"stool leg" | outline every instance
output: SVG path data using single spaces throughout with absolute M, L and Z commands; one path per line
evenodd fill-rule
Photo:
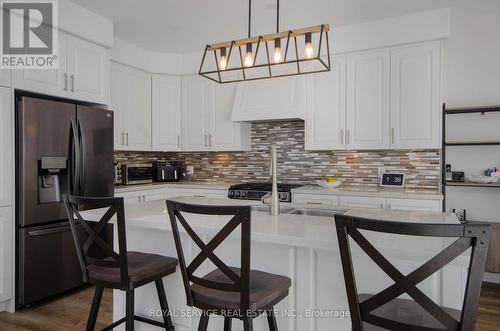
M 87 323 L 86 330 L 87 331 L 93 331 L 95 328 L 95 326 L 99 310 L 104 288 L 100 286 L 96 286 L 92 304 Z
M 224 331 L 231 331 L 232 325 L 232 319 L 229 317 L 225 317 L 224 320 Z
M 274 313 L 274 309 L 271 309 L 267 310 L 267 318 L 269 326 L 270 331 L 278 331 L 277 323 L 275 314 Z
M 173 324 L 171 318 L 166 295 L 162 279 L 160 279 L 155 281 L 156 287 L 161 308 L 165 326 L 165 329 L 168 331 L 173 330 Z
M 127 290 L 126 293 L 126 322 L 125 320 L 126 326 L 126 331 L 133 331 L 134 329 L 134 290 Z
M 252 319 L 244 319 L 243 321 L 244 331 L 253 331 L 253 324 Z
M 208 327 L 209 317 L 208 313 L 206 311 L 202 311 L 202 317 L 201 315 L 198 327 L 198 331 L 206 331 Z

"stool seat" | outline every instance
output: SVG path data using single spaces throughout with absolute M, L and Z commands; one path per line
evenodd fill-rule
M 178 260 L 175 258 L 152 254 L 133 251 L 129 251 L 127 255 L 129 283 L 129 288 L 135 288 L 175 272 Z M 120 269 L 100 266 L 96 265 L 89 265 L 87 269 L 90 282 L 98 285 L 102 284 L 111 288 L 121 288 Z
M 250 302 L 249 310 L 260 310 L 268 308 L 281 299 L 286 296 L 291 285 L 291 279 L 287 277 L 250 269 L 250 284 L 249 288 Z M 231 292 L 204 287 L 194 283 L 191 287 L 195 306 L 202 309 L 238 310 L 241 306 L 241 298 L 239 292 Z M 221 270 L 217 269 L 201 278 L 205 280 L 227 283 L 233 283 Z M 229 268 L 240 276 L 240 268 Z
M 415 326 L 441 330 L 439 329 L 446 330 L 444 326 L 432 316 L 416 302 L 412 300 L 396 298 L 375 310 L 370 314 L 382 319 Z M 441 307 L 444 311 L 454 318 L 459 322 L 461 315 L 461 311 L 449 308 Z M 365 322 L 364 325 L 366 331 L 376 331 L 387 330 Z M 370 294 L 362 294 L 358 295 L 360 303 L 373 296 Z

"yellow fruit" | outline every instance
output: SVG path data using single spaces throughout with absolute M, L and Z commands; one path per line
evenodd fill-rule
M 335 177 L 331 176 L 326 176 L 325 179 L 327 182 L 335 182 L 337 181 Z

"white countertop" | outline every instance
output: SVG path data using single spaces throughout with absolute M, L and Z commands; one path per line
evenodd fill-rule
M 327 217 L 296 215 L 283 213 L 278 216 L 271 216 L 267 213 L 254 211 L 252 215 L 252 242 L 262 242 L 299 247 L 333 250 L 339 251 L 333 218 Z M 404 258 L 409 256 L 413 259 L 424 260 L 429 257 L 429 251 L 440 251 L 445 243 L 444 239 L 428 238 L 412 238 L 402 237 L 397 240 L 393 238 L 389 239 L 382 234 L 371 233 L 366 236 L 385 246 L 384 252 L 389 252 L 390 256 Z M 387 209 L 354 208 L 347 211 L 346 215 L 385 220 L 433 223 L 459 224 L 456 216 L 450 213 L 430 212 L 419 212 L 399 211 Z M 153 201 L 137 205 L 125 205 L 125 211 L 127 227 L 137 227 L 161 230 L 171 231 L 171 226 L 167 214 L 165 201 Z M 185 214 L 186 218 L 192 227 L 201 235 L 211 236 L 218 232 L 229 220 L 228 216 L 195 215 Z M 225 198 L 179 197 L 171 199 L 180 202 L 205 205 L 232 205 L 236 206 L 247 205 L 255 205 L 254 201 L 247 202 L 233 200 Z M 83 212 L 87 220 L 97 220 L 104 213 L 103 209 Z
M 114 189 L 115 193 L 119 193 L 139 191 L 159 189 L 175 188 L 192 189 L 205 189 L 224 190 L 228 190 L 231 185 L 234 185 L 230 183 L 211 182 L 191 181 L 181 181 L 177 182 L 155 183 L 148 184 L 128 185 L 117 185 Z
M 336 188 L 327 188 L 316 185 L 306 185 L 292 190 L 292 194 L 309 194 L 326 195 L 349 196 L 379 197 L 390 198 L 422 199 L 425 200 L 442 200 L 443 196 L 441 192 L 436 190 L 422 189 L 392 188 L 386 188 L 374 186 L 340 186 Z

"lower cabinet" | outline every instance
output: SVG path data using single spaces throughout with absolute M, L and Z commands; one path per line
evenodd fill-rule
M 324 195 L 302 194 L 292 194 L 293 203 L 298 204 L 303 204 L 308 206 L 321 208 L 322 207 L 333 207 L 339 205 L 339 197 L 332 195 Z
M 13 291 L 12 284 L 13 265 L 12 261 L 13 251 L 13 227 L 14 221 L 12 212 L 13 208 L 10 206 L 0 208 L 0 303 L 8 300 L 12 298 Z
M 116 193 L 114 197 L 123 197 L 125 205 L 130 205 L 139 204 L 152 201 L 164 200 L 175 197 L 183 196 L 206 197 L 227 197 L 228 191 L 219 189 L 204 189 L 182 188 L 156 188 L 158 189 L 153 189 L 137 191 L 123 192 Z
M 398 210 L 407 210 L 420 211 L 437 212 L 441 212 L 441 201 L 437 200 L 423 200 L 411 199 L 391 198 L 387 198 L 387 208 Z
M 372 197 L 350 196 L 340 196 L 339 203 L 342 206 L 349 207 L 372 208 L 385 208 L 386 204 L 386 198 Z

